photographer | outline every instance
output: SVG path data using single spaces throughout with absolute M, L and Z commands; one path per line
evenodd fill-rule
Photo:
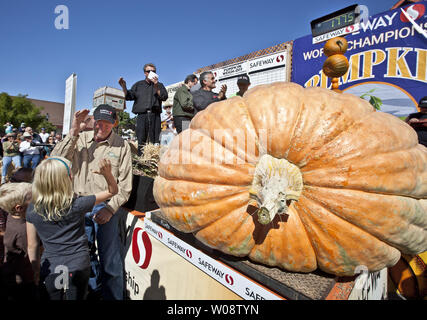
M 13 133 L 8 133 L 6 136 L 7 140 L 3 144 L 3 162 L 2 173 L 1 184 L 5 183 L 8 170 L 9 166 L 13 162 L 16 170 L 22 166 L 21 161 L 21 157 L 19 153 L 19 143 L 16 139 L 16 135 Z
M 43 147 L 39 143 L 33 142 L 33 135 L 28 132 L 24 132 L 23 137 L 24 141 L 21 142 L 19 146 L 19 151 L 23 153 L 23 166 L 26 168 L 30 168 L 35 169 L 40 162 L 41 160 L 41 151 Z
M 52 151 L 56 144 L 55 143 L 54 138 L 53 136 L 49 136 L 47 139 L 46 143 L 44 144 L 43 145 L 44 152 L 47 154 L 45 155 L 49 157 Z

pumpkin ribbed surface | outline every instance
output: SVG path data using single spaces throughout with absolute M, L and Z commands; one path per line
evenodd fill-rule
M 342 54 L 342 55 L 346 52 L 348 47 L 348 43 L 346 39 L 343 37 L 335 37 L 333 38 L 328 40 L 325 44 L 323 50 L 324 54 L 328 57 L 337 54 Z
M 344 75 L 347 71 L 349 67 L 349 63 L 347 58 L 343 55 L 339 54 L 335 54 L 327 58 L 324 63 L 322 69 L 325 74 L 329 77 L 340 77 Z
M 296 84 L 279 82 L 269 85 L 262 85 L 249 90 L 243 98 L 237 97 L 213 104 L 195 116 L 189 129 L 176 136 L 159 162 L 159 175 L 154 182 L 154 196 L 164 215 L 171 225 L 181 231 L 194 233 L 195 237 L 208 246 L 234 256 L 247 256 L 253 261 L 297 272 L 310 272 L 318 268 L 337 275 L 353 275 L 357 267 L 364 266 L 373 271 L 394 265 L 399 259 L 401 253 L 416 254 L 427 250 L 427 149 L 418 142 L 416 133 L 406 123 L 391 115 L 375 111 L 368 102 L 350 94 L 341 94 L 321 88 L 303 88 Z

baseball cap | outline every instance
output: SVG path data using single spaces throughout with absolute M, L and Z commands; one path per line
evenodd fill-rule
M 427 108 L 427 96 L 424 97 L 419 100 L 418 107 L 421 108 Z
M 249 84 L 250 82 L 249 76 L 246 74 L 242 74 L 244 75 L 239 75 L 237 79 L 237 83 L 244 83 Z
M 93 113 L 95 121 L 100 120 L 104 120 L 108 121 L 113 124 L 115 124 L 117 117 L 116 109 L 113 107 L 109 105 L 105 104 L 101 104 L 95 109 Z
M 24 132 L 23 135 L 24 139 L 26 137 L 32 137 L 32 135 L 30 133 L 26 132 Z

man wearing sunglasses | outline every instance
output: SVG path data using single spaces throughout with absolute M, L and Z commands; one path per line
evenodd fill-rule
M 138 140 L 138 148 L 139 156 L 141 153 L 141 149 L 147 142 L 155 143 L 159 143 L 161 128 L 161 121 L 160 117 L 162 110 L 162 101 L 166 101 L 168 97 L 167 91 L 164 85 L 158 81 L 158 76 L 156 73 L 156 68 L 154 64 L 149 63 L 144 66 L 145 79 L 137 82 L 132 86 L 130 90 L 127 89 L 126 82 L 122 77 L 119 79 L 119 83 L 123 90 L 126 100 L 134 101 L 132 112 L 137 114 L 136 129 L 136 133 Z

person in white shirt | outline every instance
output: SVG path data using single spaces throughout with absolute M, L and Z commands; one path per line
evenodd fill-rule
M 43 143 L 46 143 L 47 139 L 49 136 L 49 135 L 45 130 L 45 128 L 41 128 L 41 133 L 39 133 L 39 137 L 40 136 Z
M 40 162 L 41 160 L 40 149 L 43 147 L 40 147 L 34 146 L 32 142 L 33 138 L 31 134 L 27 132 L 24 132 L 23 136 L 21 136 L 25 139 L 20 143 L 19 150 L 19 151 L 23 153 L 23 167 L 35 169 Z

